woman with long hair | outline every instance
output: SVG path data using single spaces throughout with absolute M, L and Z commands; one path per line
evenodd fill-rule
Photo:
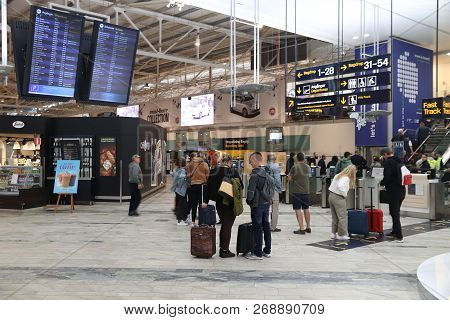
M 329 189 L 330 192 L 329 197 L 329 202 L 332 215 L 332 228 L 331 239 L 344 240 L 349 240 L 348 231 L 348 225 L 347 204 L 346 200 L 349 189 L 355 189 L 356 183 L 357 168 L 353 165 L 350 165 L 334 177 Z
M 236 255 L 229 250 L 232 229 L 236 216 L 234 212 L 234 199 L 225 199 L 219 192 L 220 187 L 224 178 L 224 177 L 233 178 L 238 178 L 240 181 L 240 188 L 243 189 L 243 184 L 238 172 L 232 168 L 232 159 L 229 155 L 224 155 L 221 160 L 217 159 L 220 166 L 212 171 L 208 178 L 206 192 L 204 199 L 203 207 L 206 207 L 210 200 L 214 201 L 216 205 L 216 209 L 221 221 L 220 238 L 220 249 L 219 254 L 221 258 L 230 258 Z
M 173 185 L 171 190 L 176 194 L 175 203 L 175 214 L 177 218 L 178 222 L 177 226 L 188 226 L 189 222 L 187 221 L 188 215 L 188 209 L 187 192 L 188 186 L 186 176 L 186 162 L 185 158 L 180 158 L 178 162 L 178 166 L 173 173 Z

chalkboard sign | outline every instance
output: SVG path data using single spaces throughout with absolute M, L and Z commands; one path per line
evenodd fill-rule
M 62 152 L 62 159 L 65 160 L 81 160 L 80 142 L 77 138 L 77 140 L 64 140 L 61 142 Z

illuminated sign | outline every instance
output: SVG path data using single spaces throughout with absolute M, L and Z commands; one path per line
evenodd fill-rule
M 344 107 L 347 106 L 351 107 L 358 105 L 366 105 L 380 103 L 386 103 L 391 101 L 390 93 L 390 89 L 385 89 L 387 90 L 382 90 L 363 92 L 351 94 L 341 95 L 339 98 L 339 105 Z
M 297 82 L 309 80 L 325 78 L 330 77 L 334 77 L 338 75 L 338 72 L 341 75 L 361 72 L 378 70 L 390 67 L 391 63 L 391 59 L 390 55 L 382 55 L 378 56 L 372 57 L 365 59 L 360 59 L 343 62 L 339 64 L 330 64 L 301 69 L 296 70 L 295 78 Z
M 312 98 L 298 99 L 296 101 L 295 108 L 295 112 L 299 112 L 303 110 L 330 108 L 335 107 L 337 102 L 337 97 L 335 96 L 327 96 L 325 97 Z
M 444 98 L 436 98 L 432 99 L 426 99 L 422 100 L 422 114 L 423 118 L 442 118 L 444 114 Z M 448 110 L 449 105 L 450 101 L 445 101 L 445 102 L 447 106 L 447 112 Z

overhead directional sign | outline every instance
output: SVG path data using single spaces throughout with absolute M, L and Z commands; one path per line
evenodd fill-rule
M 386 90 L 381 90 L 364 92 L 356 93 L 341 95 L 339 98 L 339 105 L 342 106 L 350 106 L 350 107 L 358 105 L 366 105 L 380 103 L 385 103 L 390 102 L 391 95 L 389 89 L 384 89 Z
M 337 97 L 335 96 L 325 96 L 327 97 L 310 98 L 300 99 L 296 99 L 295 111 L 297 112 L 308 109 L 313 109 L 328 108 L 335 107 L 337 102 Z
M 300 96 L 318 94 L 333 92 L 336 90 L 336 81 L 332 80 L 324 80 L 326 81 L 321 81 L 308 83 L 304 84 L 297 84 L 296 87 L 296 96 Z
M 296 74 L 295 76 L 296 82 L 330 77 L 334 77 L 338 75 L 338 67 L 340 76 L 341 75 L 361 72 L 378 70 L 390 67 L 391 63 L 391 59 L 390 55 L 381 55 L 364 59 L 360 59 L 343 62 L 339 64 L 330 64 L 301 69 L 296 70 Z
M 286 97 L 286 101 L 285 110 L 287 112 L 291 112 L 292 110 L 295 106 L 295 101 L 296 99 L 292 97 Z
M 368 75 L 364 75 L 356 77 L 340 79 L 340 91 L 349 90 L 354 90 L 385 86 L 390 85 L 391 80 L 391 76 L 390 72 L 383 72 L 385 73 L 380 73 Z
M 342 74 L 355 73 L 359 72 L 377 70 L 390 67 L 390 55 L 380 55 L 382 56 L 377 56 L 365 59 L 359 60 L 354 60 L 348 61 L 341 63 L 340 68 L 340 73 Z

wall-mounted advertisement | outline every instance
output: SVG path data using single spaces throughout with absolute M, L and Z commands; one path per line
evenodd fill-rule
M 133 105 L 135 106 L 119 107 L 118 106 L 116 113 L 118 117 L 123 117 L 138 118 L 139 116 L 139 105 Z
M 54 189 L 53 193 L 58 194 L 77 194 L 78 184 L 80 169 L 80 160 L 58 160 L 56 168 Z
M 203 95 L 181 98 L 181 126 L 188 126 L 209 125 L 214 124 L 214 94 L 207 94 Z
M 116 139 L 113 137 L 101 137 L 100 140 L 99 150 L 100 150 L 99 162 L 99 166 L 100 176 L 107 177 L 116 176 Z
M 253 118 L 257 116 L 261 113 L 260 108 L 257 103 L 257 100 L 253 94 L 250 93 L 246 94 L 236 94 L 236 103 L 234 107 L 230 107 L 230 112 L 244 118 Z

